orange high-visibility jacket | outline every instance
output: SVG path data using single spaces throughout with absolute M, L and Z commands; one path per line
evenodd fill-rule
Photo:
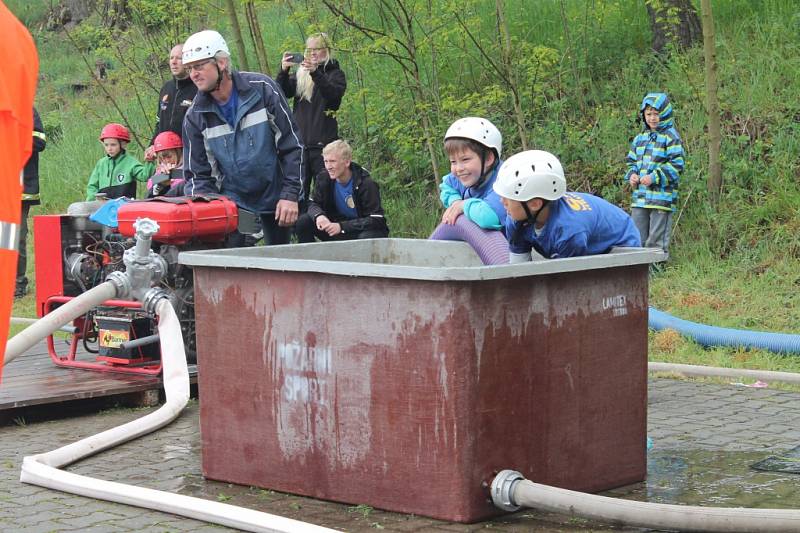
M 17 261 L 16 238 L 21 212 L 21 172 L 32 151 L 33 116 L 32 111 L 38 73 L 38 57 L 33 39 L 29 33 L 4 4 L 0 1 L 0 55 L 4 63 L 4 72 L 0 84 L 0 363 L 5 352 L 13 295 Z M 2 364 L 0 364 L 0 378 L 2 376 Z

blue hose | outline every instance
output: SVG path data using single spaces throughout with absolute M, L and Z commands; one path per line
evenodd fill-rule
M 768 332 L 758 332 L 710 326 L 680 319 L 650 306 L 648 326 L 655 330 L 672 329 L 684 335 L 692 338 L 698 343 L 704 346 L 720 346 L 741 347 L 751 349 L 761 349 L 777 353 L 800 353 L 800 335 Z

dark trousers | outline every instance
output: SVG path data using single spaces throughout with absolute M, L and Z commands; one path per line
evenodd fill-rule
M 369 229 L 356 232 L 345 233 L 341 233 L 335 236 L 330 236 L 326 233 L 317 229 L 314 220 L 307 212 L 298 218 L 295 226 L 295 230 L 298 238 L 298 242 L 303 243 L 314 242 L 315 237 L 322 241 L 339 241 L 360 239 L 383 238 L 388 237 L 388 230 L 379 230 Z
M 27 286 L 28 280 L 26 276 L 27 262 L 27 244 L 28 220 L 31 204 L 23 201 L 22 204 L 18 241 L 18 260 L 16 278 L 16 286 L 24 288 Z
M 303 158 L 304 162 L 303 175 L 303 183 L 304 199 L 309 200 L 312 187 L 317 174 L 324 169 L 324 159 L 322 155 L 322 146 L 311 146 L 303 148 Z
M 273 213 L 261 214 L 261 222 L 264 233 L 263 239 L 265 245 L 289 244 L 290 227 L 280 227 Z M 235 248 L 239 247 L 252 246 L 252 242 L 247 242 L 247 235 L 236 231 L 226 237 L 224 246 L 227 248 Z

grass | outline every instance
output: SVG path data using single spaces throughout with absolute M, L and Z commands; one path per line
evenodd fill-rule
M 348 512 L 351 513 L 360 514 L 364 518 L 368 518 L 374 510 L 374 508 L 366 504 L 357 504 L 359 505 L 352 506 L 347 508 Z
M 515 47 L 538 46 L 554 49 L 556 61 L 544 78 L 535 81 L 542 90 L 525 101 L 532 147 L 553 150 L 564 161 L 571 189 L 592 191 L 623 206 L 629 194 L 620 182 L 629 139 L 637 131 L 635 112 L 643 94 L 652 90 L 665 90 L 672 98 L 688 158 L 682 178 L 680 208 L 667 269 L 651 278 L 650 303 L 681 318 L 708 324 L 745 329 L 800 333 L 800 309 L 796 295 L 800 277 L 796 267 L 800 249 L 800 162 L 800 46 L 796 39 L 800 16 L 791 0 L 714 0 L 720 92 L 724 134 L 722 152 L 725 185 L 719 208 L 712 207 L 705 189 L 707 159 L 702 50 L 698 48 L 655 58 L 648 51 L 647 11 L 639 0 L 606 1 L 600 11 L 584 0 L 567 0 L 565 25 L 559 0 L 541 0 L 533 10 L 525 0 L 505 2 Z M 417 120 L 420 110 L 410 105 L 405 79 L 386 56 L 360 54 L 355 37 L 321 9 L 291 13 L 291 3 L 270 3 L 259 6 L 262 28 L 273 69 L 281 50 L 297 50 L 314 23 L 325 28 L 341 46 L 336 52 L 348 76 L 349 87 L 339 115 L 341 134 L 353 142 L 357 161 L 367 167 L 379 184 L 392 237 L 426 238 L 442 216 L 437 192 L 422 143 Z M 96 136 L 104 123 L 121 119 L 102 92 L 95 87 L 76 93 L 71 87 L 89 80 L 89 73 L 75 52 L 64 53 L 64 37 L 34 30 L 40 52 L 42 73 L 38 101 L 51 140 L 41 159 L 43 205 L 33 213 L 62 213 L 71 202 L 82 200 L 88 176 L 102 152 Z M 445 89 L 430 98 L 441 106 L 430 112 L 435 131 L 443 133 L 455 112 L 487 111 L 506 135 L 506 157 L 521 147 L 506 104 L 488 89 L 497 81 L 481 56 L 452 24 L 438 28 L 438 70 L 431 68 L 429 42 L 421 42 L 422 76 L 428 86 L 435 79 Z M 705 349 L 672 333 L 650 333 L 650 360 L 800 372 L 796 357 L 723 348 Z M 128 85 L 113 82 L 110 88 L 131 120 L 131 127 L 145 137 L 152 126 Z M 481 3 L 462 2 L 463 14 L 474 23 L 485 47 L 496 37 L 493 14 L 480 12 Z M 15 0 L 7 3 L 30 24 L 41 19 L 42 4 Z M 32 261 L 29 268 L 31 294 L 13 305 L 15 316 L 34 316 Z M 582 93 L 587 105 L 583 112 L 577 96 Z M 573 47 L 569 48 L 563 31 L 566 26 Z M 368 22 L 374 13 L 365 8 L 362 14 Z M 130 152 L 139 157 L 142 151 L 133 144 Z M 373 6 L 363 0 L 353 4 Z

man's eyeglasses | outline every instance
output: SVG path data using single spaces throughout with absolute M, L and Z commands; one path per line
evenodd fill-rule
M 214 59 L 209 59 L 204 61 L 203 61 L 191 64 L 192 65 L 185 65 L 186 69 L 191 72 L 192 71 L 199 71 L 203 69 L 206 65 L 214 61 Z

